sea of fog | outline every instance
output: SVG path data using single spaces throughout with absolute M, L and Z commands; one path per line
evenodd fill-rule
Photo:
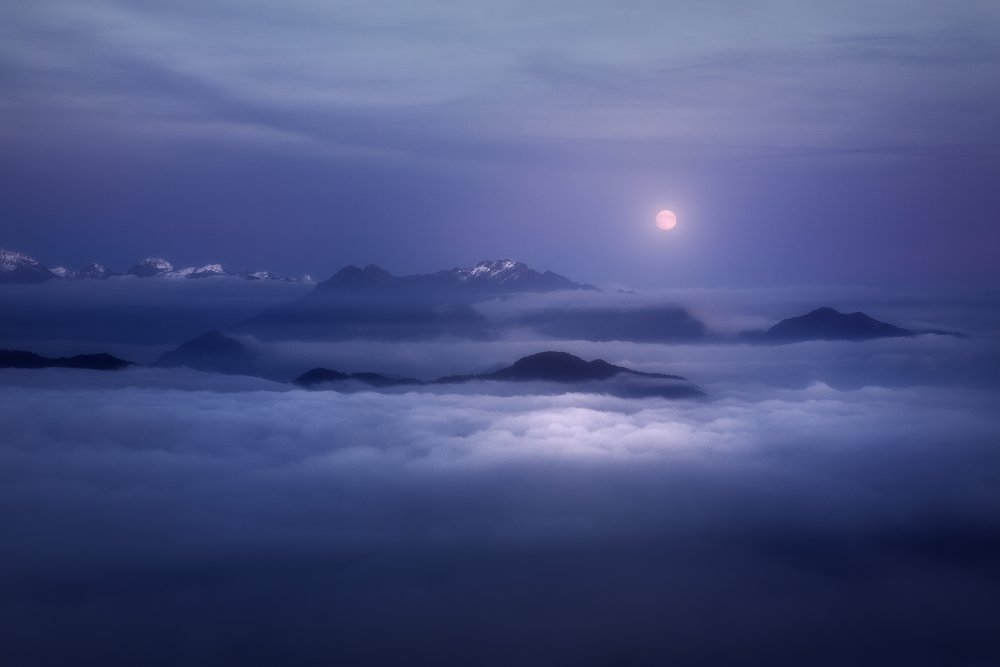
M 426 377 L 487 369 L 542 349 L 560 349 L 642 370 L 684 374 L 708 393 L 706 400 L 625 399 L 593 394 L 499 396 L 477 383 L 432 392 L 308 392 L 274 380 L 152 368 L 107 372 L 54 369 L 0 372 L 0 664 L 203 665 L 231 664 L 642 665 L 997 665 L 1000 658 L 1000 342 L 994 305 L 984 296 L 889 296 L 869 292 L 859 308 L 900 324 L 927 322 L 960 328 L 972 337 L 923 336 L 856 343 L 818 342 L 766 347 L 730 344 L 666 345 L 539 340 L 527 334 L 497 341 L 270 343 L 267 351 L 290 371 L 307 364 Z M 794 291 L 673 295 L 738 330 L 746 321 L 798 314 L 822 295 Z M 54 336 L 16 341 L 68 354 L 94 342 Z M 152 358 L 166 342 L 118 343 Z

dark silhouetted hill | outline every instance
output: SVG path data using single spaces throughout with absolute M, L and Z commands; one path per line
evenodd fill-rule
M 600 359 L 587 361 L 566 352 L 548 351 L 524 357 L 509 366 L 490 373 L 447 376 L 428 382 L 407 378 L 395 378 L 373 373 L 346 373 L 324 368 L 315 368 L 294 379 L 292 383 L 309 388 L 320 387 L 332 389 L 352 388 L 361 383 L 376 388 L 411 386 L 415 388 L 448 385 L 459 385 L 475 381 L 482 381 L 504 385 L 518 385 L 518 392 L 547 394 L 577 391 L 600 393 L 632 398 L 657 396 L 671 398 L 703 397 L 704 393 L 683 377 L 657 373 L 646 373 L 614 365 Z
M 350 381 L 360 382 L 373 387 L 387 387 L 409 385 L 419 385 L 424 384 L 422 381 L 410 378 L 397 378 L 370 372 L 346 373 L 325 368 L 315 368 L 294 379 L 292 383 L 306 388 L 329 383 L 342 383 Z
M 77 355 L 70 357 L 49 358 L 28 351 L 14 350 L 0 350 L 0 368 L 11 368 L 36 369 L 53 367 L 98 370 L 117 370 L 135 365 L 133 363 L 105 353 Z
M 509 366 L 490 373 L 439 378 L 433 384 L 457 384 L 474 381 L 486 381 L 508 383 L 539 384 L 538 393 L 552 393 L 551 386 L 561 387 L 561 392 L 578 391 L 607 394 L 629 398 L 653 397 L 680 398 L 704 397 L 704 393 L 684 377 L 673 375 L 642 372 L 612 364 L 600 359 L 587 361 L 569 353 L 557 351 L 547 351 L 523 357 Z
M 556 351 L 547 351 L 523 357 L 510 366 L 491 373 L 475 376 L 480 379 L 519 381 L 545 381 L 562 382 L 603 381 L 620 374 L 659 379 L 685 380 L 683 377 L 656 373 L 646 373 L 611 364 L 601 359 L 586 361 L 569 353 Z
M 801 316 L 784 319 L 767 330 L 743 331 L 737 339 L 744 342 L 770 344 L 821 340 L 856 341 L 894 337 L 909 337 L 925 334 L 942 335 L 963 338 L 967 338 L 966 334 L 937 329 L 911 330 L 877 320 L 861 312 L 846 314 L 829 307 L 821 307 Z
M 915 335 L 915 332 L 877 320 L 861 312 L 845 314 L 829 307 L 821 307 L 801 316 L 784 319 L 765 331 L 747 331 L 740 334 L 740 339 L 748 342 L 773 343 L 796 342 L 814 340 L 851 340 L 856 341 L 889 337 L 906 337 Z
M 241 342 L 218 331 L 210 331 L 182 344 L 175 349 L 167 352 L 160 356 L 153 365 L 161 367 L 188 367 L 196 370 L 234 374 L 252 374 L 252 367 L 255 357 Z

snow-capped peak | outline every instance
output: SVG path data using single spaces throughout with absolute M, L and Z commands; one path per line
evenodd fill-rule
M 54 274 L 39 262 L 33 258 L 22 253 L 0 249 L 0 282 L 9 283 L 39 283 L 53 278 Z
M 229 274 L 220 263 L 212 263 L 193 270 L 189 273 L 188 277 L 197 278 L 228 275 Z
M 169 271 L 174 269 L 173 265 L 168 261 L 164 259 L 156 257 L 151 257 L 143 260 L 140 264 L 142 266 L 146 266 L 163 270 Z
M 506 259 L 491 261 L 480 261 L 471 271 L 472 275 L 477 276 L 484 275 L 492 277 L 515 270 L 527 268 L 525 264 Z
M 504 282 L 510 279 L 515 279 L 519 274 L 530 270 L 525 264 L 508 259 L 484 260 L 469 268 L 462 268 L 454 269 L 452 273 L 459 281 L 468 281 L 473 280 L 479 282 L 485 281 L 496 282 Z
M 174 272 L 174 266 L 168 261 L 162 258 L 156 257 L 149 257 L 129 269 L 127 273 L 141 277 L 150 277 Z
M 22 253 L 0 249 L 0 272 L 12 272 L 17 270 L 21 267 L 28 266 L 38 266 L 39 262 L 33 258 Z

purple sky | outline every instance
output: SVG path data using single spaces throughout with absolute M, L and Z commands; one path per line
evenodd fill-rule
M 1000 85 L 1000 6 L 993 0 L 950 3 L 915 0 L 858 1 L 632 2 L 356 2 L 102 1 L 48 0 L 43 3 L 3 3 L 0 20 L 0 247 L 24 251 L 50 265 L 98 262 L 121 268 L 154 253 L 182 265 L 219 261 L 236 268 L 263 268 L 325 277 L 344 264 L 375 262 L 396 273 L 426 271 L 508 256 L 590 282 L 639 286 L 751 286 L 783 284 L 919 284 L 1000 282 Z M 674 232 L 660 232 L 652 223 L 659 208 L 675 209 L 681 222 Z

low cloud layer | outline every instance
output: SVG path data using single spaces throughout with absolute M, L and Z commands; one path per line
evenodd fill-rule
M 272 306 L 293 301 L 312 289 L 313 285 L 302 283 L 264 282 L 222 277 L 199 280 L 149 278 L 144 279 L 127 276 L 105 280 L 51 281 L 38 285 L 0 285 L 0 344 L 9 347 L 20 345 L 33 351 L 63 354 L 73 350 L 114 351 L 140 363 L 152 361 L 164 349 L 212 329 L 223 328 Z
M 400 662 L 418 657 L 442 664 L 660 663 L 674 660 L 726 665 L 750 655 L 773 664 L 820 663 L 989 664 L 1000 652 L 990 628 L 997 612 L 1000 490 L 993 472 L 1000 464 L 996 390 L 937 387 L 835 389 L 819 383 L 802 390 L 737 386 L 711 401 L 626 400 L 580 393 L 554 397 L 306 392 L 251 379 L 219 378 L 203 392 L 190 390 L 201 373 L 137 370 L 116 375 L 49 370 L 43 383 L 25 371 L 1 371 L 0 526 L 7 537 L 1 559 L 0 657 L 17 665 L 51 662 L 85 651 L 107 664 Z

